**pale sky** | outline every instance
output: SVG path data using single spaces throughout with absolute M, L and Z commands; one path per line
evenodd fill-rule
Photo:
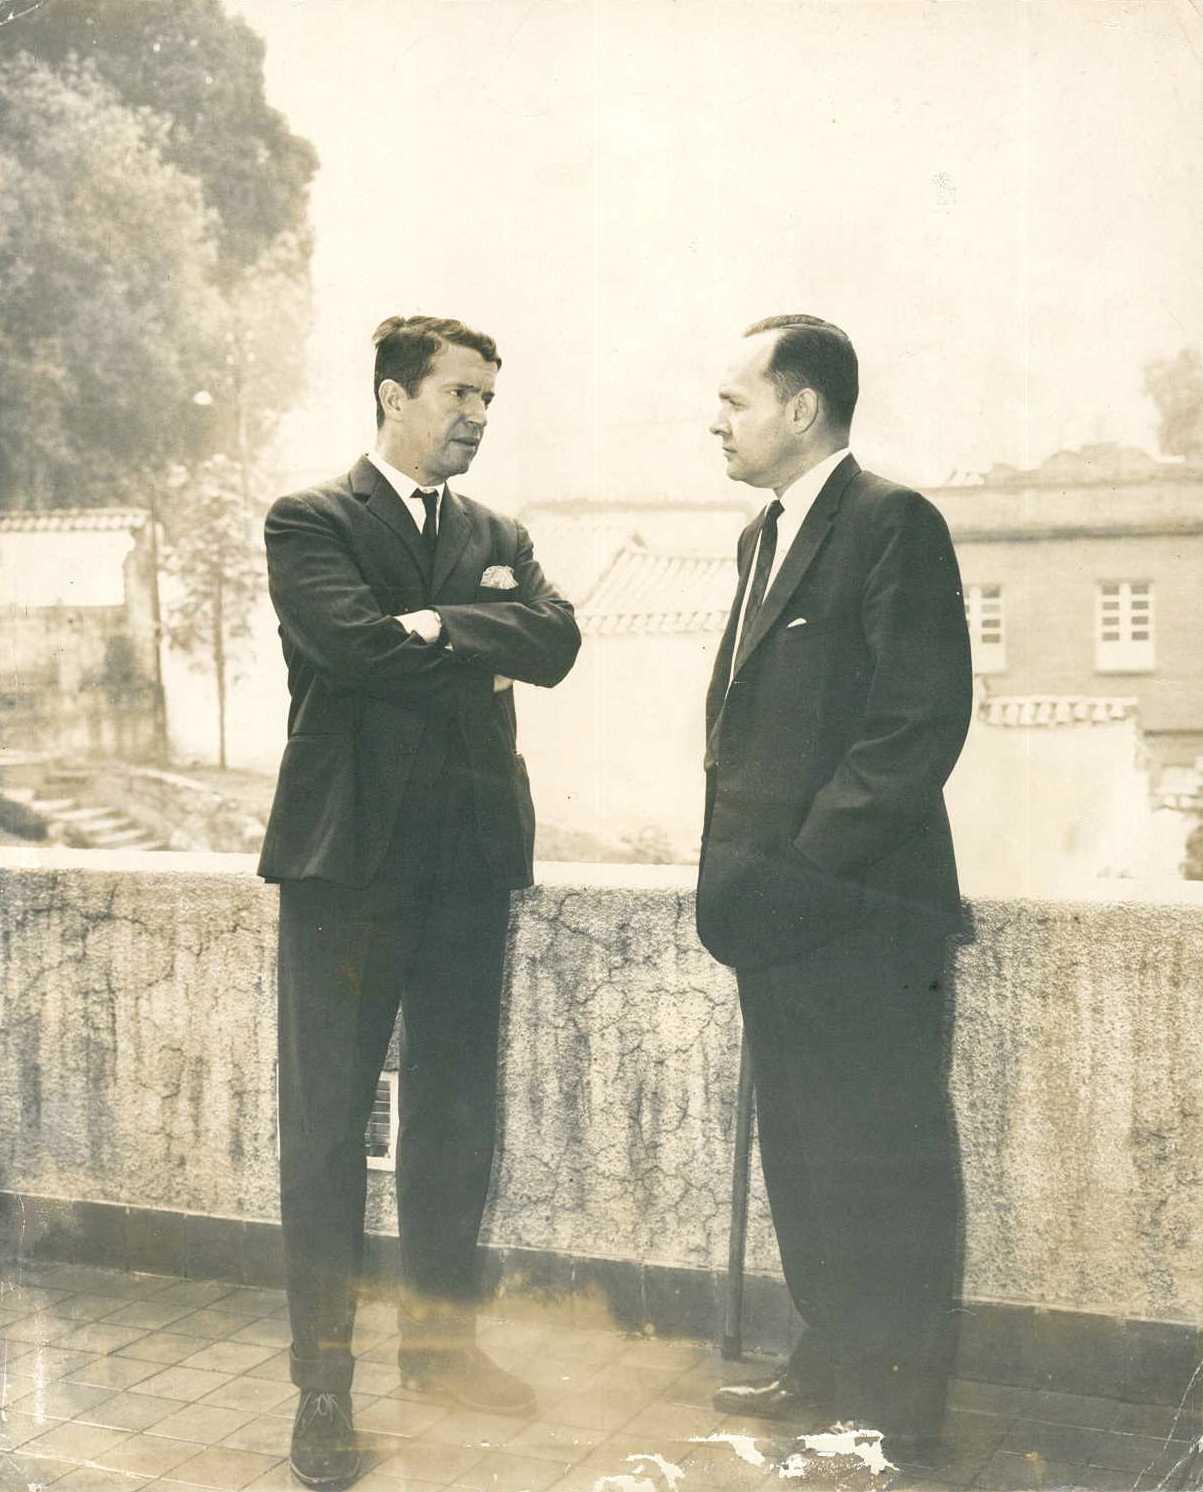
M 853 448 L 875 470 L 921 486 L 998 460 L 1033 465 L 1060 447 L 1109 438 L 1154 447 L 1153 409 L 1140 390 L 1144 362 L 1203 342 L 1203 4 L 1192 0 L 311 0 L 227 0 L 267 39 L 268 96 L 322 157 L 312 199 L 316 309 L 310 393 L 288 427 L 288 465 L 334 473 L 372 440 L 370 331 L 387 313 L 459 315 L 496 337 L 504 361 L 486 443 L 462 489 L 507 508 L 553 497 L 721 500 L 734 496 L 708 428 L 718 382 L 746 323 L 774 312 L 807 311 L 841 323 L 859 349 L 862 389 Z

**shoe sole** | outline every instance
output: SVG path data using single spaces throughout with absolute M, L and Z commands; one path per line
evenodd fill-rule
M 289 1460 L 290 1471 L 304 1486 L 321 1490 L 321 1492 L 338 1492 L 351 1486 L 359 1477 L 362 1471 L 362 1458 L 357 1455 L 353 1470 L 341 1477 L 335 1478 L 315 1478 L 307 1475 L 299 1470 L 293 1460 Z
M 772 1423 L 784 1423 L 803 1425 L 814 1419 L 827 1423 L 823 1418 L 824 1412 L 820 1403 L 802 1403 L 789 1408 L 773 1411 L 762 1408 L 750 1407 L 745 1398 L 728 1398 L 722 1394 L 715 1394 L 711 1401 L 713 1409 L 722 1414 L 733 1414 L 762 1420 Z

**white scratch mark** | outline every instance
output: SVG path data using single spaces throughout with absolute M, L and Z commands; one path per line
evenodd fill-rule
M 766 1458 L 758 1448 L 755 1439 L 750 1436 L 715 1433 L 705 1437 L 691 1437 L 691 1443 L 714 1443 L 727 1444 L 741 1460 L 755 1467 L 767 1466 Z
M 685 1478 L 685 1470 L 657 1453 L 639 1453 L 627 1456 L 626 1460 L 631 1463 L 651 1462 L 658 1468 L 669 1488 L 673 1492 L 679 1482 Z M 644 1469 L 641 1464 L 636 1464 L 636 1470 L 640 1471 Z
M 626 1462 L 633 1464 L 637 1473 L 646 1473 L 650 1464 L 660 1471 L 670 1492 L 675 1492 L 677 1484 L 685 1478 L 684 1469 L 653 1452 L 631 1454 L 625 1457 Z M 662 1492 L 647 1475 L 616 1474 L 599 1478 L 594 1482 L 592 1492 Z
M 897 1468 L 884 1456 L 881 1431 L 851 1427 L 817 1434 L 797 1437 L 803 1451 L 791 1454 L 780 1468 L 780 1476 L 785 1479 L 805 1477 L 812 1467 L 807 1455 L 822 1458 L 849 1457 L 858 1460 L 874 1476 Z

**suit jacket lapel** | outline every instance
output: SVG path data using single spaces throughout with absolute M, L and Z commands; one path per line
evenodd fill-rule
M 402 540 L 423 576 L 429 579 L 431 568 L 430 558 L 420 532 L 404 504 L 385 477 L 365 456 L 360 459 L 350 473 L 352 491 L 365 498 L 368 510 Z
M 760 532 L 759 526 L 739 559 L 737 589 L 719 647 L 714 667 L 712 689 L 719 691 L 719 698 L 726 691 L 732 672 L 732 659 L 744 598 L 751 574 L 753 558 L 756 552 Z
M 737 589 L 717 653 L 706 703 L 707 737 L 704 766 L 708 769 L 714 764 L 714 746 L 718 724 L 721 718 L 732 673 L 732 656 L 744 597 L 750 576 L 759 533 L 759 528 L 738 556 L 738 574 Z
M 836 516 L 845 488 L 860 469 L 854 458 L 848 455 L 832 472 L 811 507 L 766 595 L 758 613 L 741 638 L 733 672 L 734 677 L 767 634 L 818 554 Z
M 432 596 L 437 601 L 441 589 L 449 577 L 472 535 L 474 528 L 473 520 L 462 502 L 448 486 L 442 507 L 433 569 Z

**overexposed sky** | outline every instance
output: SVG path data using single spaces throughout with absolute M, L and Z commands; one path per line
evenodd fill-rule
M 859 350 L 863 387 L 853 445 L 866 463 L 898 479 L 934 485 L 954 470 L 1037 462 L 1059 447 L 1105 438 L 1153 446 L 1153 409 L 1140 390 L 1143 363 L 1203 340 L 1203 6 L 1192 0 L 227 0 L 267 39 L 268 97 L 317 148 L 322 164 L 313 192 L 316 310 L 310 393 L 287 427 L 287 465 L 300 469 L 343 470 L 372 437 L 370 331 L 387 313 L 457 315 L 496 336 L 504 361 L 487 440 L 463 489 L 507 508 L 551 497 L 724 499 L 732 494 L 708 427 L 718 380 L 745 323 L 781 311 L 810 311 L 843 324 Z

